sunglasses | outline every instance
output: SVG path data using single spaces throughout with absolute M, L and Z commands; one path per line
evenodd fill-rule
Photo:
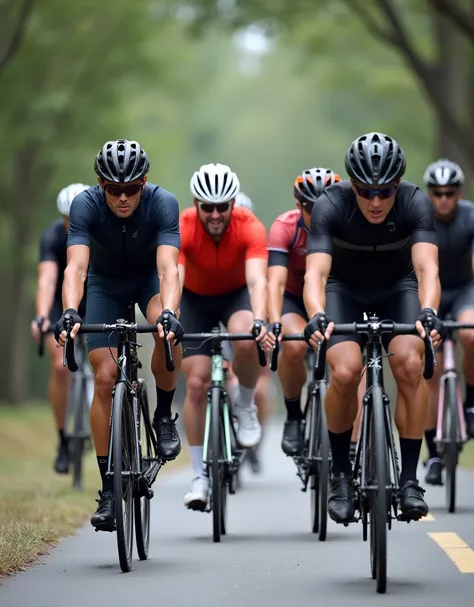
M 137 184 L 130 184 L 125 186 L 113 184 L 103 184 L 104 190 L 112 196 L 119 197 L 124 194 L 128 197 L 134 196 L 136 194 L 142 189 L 143 185 L 141 182 Z
M 395 195 L 397 190 L 397 185 L 392 185 L 384 188 L 378 189 L 373 189 L 364 187 L 354 183 L 355 191 L 356 189 L 357 194 L 363 198 L 370 199 L 377 197 L 383 200 L 391 197 Z
M 230 208 L 231 202 L 225 202 L 217 204 L 213 203 L 199 203 L 199 207 L 204 213 L 209 214 L 213 213 L 215 209 L 220 213 L 225 213 Z
M 456 196 L 457 192 L 456 190 L 441 191 L 435 190 L 431 190 L 431 195 L 437 198 L 441 198 L 441 197 L 445 196 L 449 198 Z

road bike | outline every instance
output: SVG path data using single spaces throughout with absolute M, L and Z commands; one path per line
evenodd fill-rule
M 261 332 L 257 325 L 251 334 L 240 334 L 222 333 L 219 327 L 215 327 L 211 333 L 184 334 L 181 342 L 211 342 L 212 349 L 211 368 L 211 386 L 208 391 L 203 449 L 205 470 L 210 482 L 210 498 L 206 511 L 213 513 L 213 542 L 221 542 L 221 536 L 227 534 L 227 495 L 235 493 L 239 470 L 247 450 L 239 444 L 234 423 L 233 406 L 227 388 L 227 370 L 222 350 L 222 342 L 253 340 Z M 260 366 L 266 366 L 266 356 L 257 343 Z
M 129 307 L 129 321 L 120 318 L 114 324 L 82 324 L 79 333 L 91 333 L 114 332 L 118 333 L 117 378 L 113 389 L 108 454 L 107 475 L 114 478 L 115 514 L 115 526 L 96 530 L 117 531 L 117 544 L 120 566 L 123 572 L 131 571 L 133 551 L 133 534 L 135 521 L 135 536 L 137 551 L 140 560 L 147 560 L 149 552 L 150 530 L 150 501 L 153 496 L 152 486 L 160 470 L 166 462 L 158 456 L 156 438 L 150 417 L 148 397 L 145 381 L 137 376 L 141 365 L 138 356 L 137 334 L 154 333 L 158 330 L 156 324 L 136 324 L 135 319 L 135 307 L 133 303 Z M 71 371 L 77 371 L 77 366 L 74 356 L 74 342 L 68 337 L 64 351 L 65 362 Z M 170 343 L 164 339 L 167 370 L 174 371 L 174 362 Z M 169 329 L 169 316 L 165 313 L 163 317 L 163 326 L 166 336 Z M 65 324 L 70 333 L 72 320 L 70 315 L 65 315 Z

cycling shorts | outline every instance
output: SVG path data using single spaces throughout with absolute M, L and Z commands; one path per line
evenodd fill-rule
M 211 332 L 213 328 L 218 327 L 221 323 L 227 327 L 230 317 L 236 312 L 243 310 L 251 311 L 250 299 L 247 286 L 222 295 L 207 296 L 199 295 L 183 288 L 180 304 L 180 321 L 186 333 Z M 211 356 L 212 348 L 210 341 L 202 345 L 198 342 L 183 342 L 183 358 L 198 355 Z
M 441 319 L 445 318 L 447 314 L 451 314 L 454 318 L 458 318 L 462 311 L 474 308 L 474 280 L 472 280 L 459 287 L 452 289 L 442 289 L 440 306 L 438 315 Z
M 394 283 L 392 287 L 381 290 L 359 290 L 340 281 L 329 279 L 326 289 L 326 315 L 337 324 L 342 323 L 364 322 L 364 312 L 369 316 L 375 315 L 381 320 L 391 320 L 398 323 L 414 323 L 421 310 L 418 295 L 418 286 L 417 281 L 411 278 L 405 278 Z M 328 343 L 328 348 L 338 343 L 349 341 L 357 342 L 363 349 L 367 338 L 363 335 L 346 336 L 338 335 L 331 337 Z M 386 352 L 393 335 L 386 334 L 381 337 Z
M 102 276 L 93 274 L 88 276 L 87 292 L 86 324 L 113 323 L 120 319 L 129 320 L 130 314 L 129 309 L 130 303 L 138 303 L 140 309 L 145 317 L 148 304 L 152 298 L 160 292 L 160 286 L 156 270 L 147 275 L 121 279 L 117 277 Z M 88 351 L 105 347 L 118 347 L 118 337 L 117 333 L 108 332 L 106 333 L 93 333 L 87 335 Z
M 308 321 L 308 316 L 304 305 L 303 298 L 301 297 L 285 291 L 283 301 L 282 316 L 289 313 L 296 314 L 304 319 Z

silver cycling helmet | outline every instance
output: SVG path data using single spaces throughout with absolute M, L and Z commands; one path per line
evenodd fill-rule
M 248 196 L 242 192 L 239 192 L 236 197 L 235 207 L 241 207 L 246 208 L 252 212 L 255 213 L 255 208 L 253 203 L 249 196 Z
M 379 186 L 393 183 L 399 180 L 405 172 L 406 166 L 405 154 L 402 149 L 394 139 L 382 133 L 372 132 L 357 138 L 351 145 L 346 155 L 345 162 L 346 171 L 351 178 L 362 184 L 370 186 Z
M 150 166 L 149 160 L 147 155 L 139 143 L 135 141 L 130 141 L 123 139 L 117 139 L 119 140 L 106 142 L 95 158 L 94 170 L 100 178 L 119 183 L 127 183 L 142 178 L 148 173 Z
M 430 164 L 426 169 L 423 178 L 424 183 L 426 187 L 445 186 L 462 186 L 465 180 L 463 171 L 458 164 L 448 159 L 442 158 Z

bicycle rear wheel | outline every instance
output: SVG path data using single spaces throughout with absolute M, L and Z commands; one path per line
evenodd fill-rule
M 387 525 L 388 511 L 387 486 L 389 482 L 387 448 L 385 432 L 383 393 L 379 387 L 373 386 L 371 393 L 371 410 L 369 435 L 370 439 L 369 451 L 370 455 L 370 468 L 369 481 L 373 487 L 370 497 L 370 544 L 372 577 L 376 579 L 377 593 L 385 593 L 386 589 L 387 567 Z
M 446 494 L 448 513 L 454 513 L 456 506 L 456 472 L 458 461 L 459 450 L 458 443 L 458 428 L 459 422 L 458 418 L 457 397 L 457 381 L 455 377 L 451 376 L 446 378 L 445 390 L 444 423 L 445 436 L 447 440 L 444 444 L 444 461 L 446 472 Z
M 135 451 L 134 430 L 132 412 L 126 385 L 119 382 L 115 387 L 113 402 L 112 423 L 112 448 L 117 537 L 117 543 L 120 566 L 123 572 L 130 572 L 133 552 L 133 476 L 135 457 Z
M 222 447 L 221 424 L 221 389 L 215 386 L 211 388 L 211 415 L 210 434 L 211 462 L 211 482 L 212 488 L 211 492 L 212 500 L 213 526 L 213 542 L 220 542 L 222 534 L 225 534 L 225 514 L 224 509 L 226 505 L 222 490 L 223 478 L 223 464 L 221 465 L 221 459 L 223 451 Z
M 318 458 L 317 463 L 318 473 L 317 478 L 319 485 L 318 495 L 319 535 L 319 541 L 326 541 L 328 515 L 327 510 L 330 473 L 330 443 L 324 404 L 327 389 L 327 385 L 324 381 L 320 382 L 317 397 L 318 425 L 317 446 L 318 444 L 317 453 Z
M 135 536 L 136 541 L 137 551 L 140 560 L 147 560 L 149 553 L 150 529 L 150 498 L 136 493 L 134 500 Z M 140 378 L 138 393 L 138 411 L 137 409 L 140 446 L 139 450 L 140 456 L 139 468 L 142 475 L 144 475 L 150 464 L 151 459 L 154 457 L 151 438 L 143 421 L 143 415 L 142 408 L 149 413 L 149 404 L 146 383 Z

